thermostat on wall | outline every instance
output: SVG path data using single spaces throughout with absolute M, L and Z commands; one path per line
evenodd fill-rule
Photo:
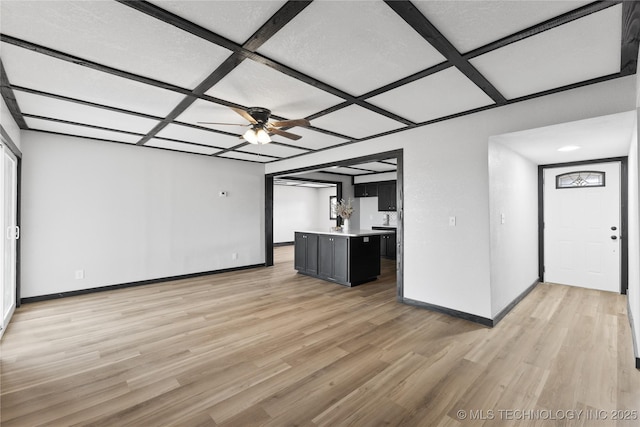
M 219 197 L 226 197 L 228 196 L 228 192 L 226 191 L 220 191 L 219 193 Z

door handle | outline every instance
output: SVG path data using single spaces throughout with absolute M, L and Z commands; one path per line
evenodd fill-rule
M 613 240 L 617 240 L 618 237 L 614 235 L 612 235 L 611 238 Z

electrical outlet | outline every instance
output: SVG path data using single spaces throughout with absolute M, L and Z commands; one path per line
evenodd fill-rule
M 75 279 L 84 279 L 84 274 L 85 274 L 84 270 L 76 270 L 75 273 Z
M 237 260 L 238 258 L 238 253 L 232 253 L 232 260 Z

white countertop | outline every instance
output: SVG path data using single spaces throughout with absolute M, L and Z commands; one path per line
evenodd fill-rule
M 324 229 L 326 230 L 296 230 L 296 232 L 314 234 L 333 235 L 355 237 L 391 234 L 395 233 L 395 231 L 363 229 L 351 229 L 347 232 L 343 231 L 334 231 Z

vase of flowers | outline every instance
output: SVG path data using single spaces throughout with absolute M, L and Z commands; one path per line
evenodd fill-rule
M 336 212 L 343 220 L 343 230 L 348 232 L 349 228 L 349 220 L 354 211 L 352 204 L 353 201 L 350 197 L 348 200 L 342 199 L 339 202 L 336 207 Z

